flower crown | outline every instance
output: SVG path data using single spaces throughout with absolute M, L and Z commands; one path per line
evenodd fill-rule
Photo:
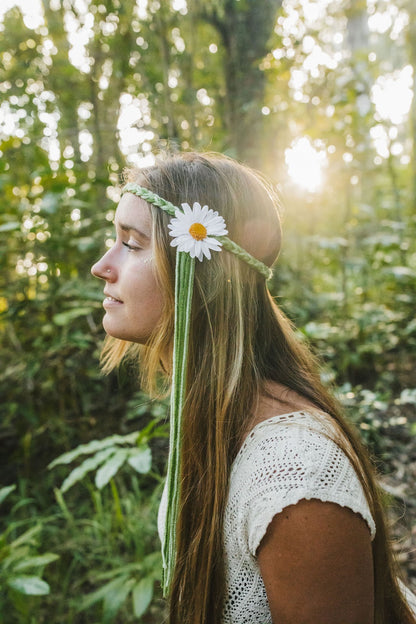
M 186 252 L 202 261 L 203 257 L 211 258 L 209 249 L 220 251 L 221 247 L 233 253 L 243 260 L 267 279 L 271 278 L 273 274 L 272 269 L 254 257 L 237 244 L 224 235 L 228 233 L 224 219 L 217 212 L 210 209 L 206 206 L 201 207 L 199 203 L 195 202 L 192 208 L 186 203 L 182 203 L 182 210 L 173 204 L 147 189 L 135 183 L 127 183 L 122 190 L 122 194 L 127 192 L 137 195 L 149 203 L 162 209 L 174 218 L 168 226 L 170 230 L 170 235 L 175 239 L 171 242 L 171 246 L 177 246 L 178 250 Z
M 168 225 L 172 239 L 171 246 L 176 247 L 174 341 L 173 351 L 172 384 L 170 408 L 170 434 L 167 476 L 167 493 L 168 497 L 165 533 L 162 543 L 163 575 L 163 584 L 164 594 L 168 593 L 172 579 L 176 558 L 176 525 L 178 513 L 180 485 L 180 471 L 182 428 L 182 413 L 185 400 L 187 359 L 195 264 L 195 260 L 211 259 L 211 251 L 219 251 L 223 248 L 233 253 L 246 262 L 267 279 L 271 278 L 272 270 L 228 238 L 225 220 L 216 212 L 195 202 L 192 208 L 186 203 L 182 203 L 182 210 L 151 191 L 135 183 L 129 183 L 122 189 L 122 194 L 129 192 L 138 196 L 147 202 L 162 209 L 173 217 Z

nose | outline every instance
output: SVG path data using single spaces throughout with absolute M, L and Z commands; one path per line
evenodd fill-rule
M 114 268 L 110 261 L 109 252 L 105 253 L 91 268 L 91 274 L 96 277 L 102 279 L 107 280 L 105 281 L 111 280 L 114 275 Z

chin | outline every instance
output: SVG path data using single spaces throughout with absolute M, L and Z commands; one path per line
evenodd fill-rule
M 113 338 L 134 343 L 141 344 L 147 344 L 150 337 L 148 336 L 145 337 L 130 333 L 123 328 L 118 328 L 110 325 L 112 324 L 103 322 L 103 327 L 107 335 Z
M 128 333 L 122 327 L 118 327 L 110 321 L 104 317 L 102 325 L 107 335 L 114 338 L 121 340 L 132 341 Z

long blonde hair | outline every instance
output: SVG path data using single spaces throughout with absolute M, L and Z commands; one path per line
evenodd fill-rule
M 265 384 L 268 380 L 280 383 L 307 399 L 328 416 L 339 432 L 337 442 L 349 457 L 361 480 L 376 527 L 373 549 L 375 592 L 375 624 L 412 624 L 416 622 L 402 596 L 397 579 L 397 571 L 390 546 L 379 492 L 371 463 L 355 432 L 345 419 L 338 403 L 321 383 L 318 365 L 306 346 L 299 342 L 291 325 L 269 294 L 264 278 L 232 254 L 225 252 L 214 254 L 210 262 L 197 263 L 192 311 L 188 373 L 187 396 L 183 417 L 180 510 L 177 528 L 177 558 L 170 598 L 170 624 L 220 624 L 225 587 L 223 544 L 223 520 L 227 497 L 230 469 L 251 419 L 257 398 L 266 391 Z M 260 174 L 228 158 L 214 154 L 185 153 L 160 159 L 155 166 L 129 172 L 129 181 L 135 181 L 176 205 L 198 201 L 219 212 L 226 221 L 230 237 L 259 259 L 270 266 L 278 254 L 280 246 L 280 226 L 275 195 Z M 173 337 L 174 251 L 170 245 L 167 225 L 169 218 L 162 210 L 149 205 L 152 216 L 157 279 L 164 294 L 164 309 L 159 323 L 144 348 L 112 338 L 107 340 L 103 354 L 104 370 L 112 370 L 128 352 L 135 357 L 141 350 L 141 370 L 143 386 L 152 393 L 161 362 L 170 362 Z

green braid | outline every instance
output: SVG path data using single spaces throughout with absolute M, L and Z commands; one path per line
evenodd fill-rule
M 140 197 L 149 203 L 159 207 L 172 216 L 175 216 L 175 213 L 178 208 L 170 202 L 162 198 L 148 189 L 140 186 L 134 183 L 127 183 L 122 190 L 122 194 L 129 192 L 134 194 Z

